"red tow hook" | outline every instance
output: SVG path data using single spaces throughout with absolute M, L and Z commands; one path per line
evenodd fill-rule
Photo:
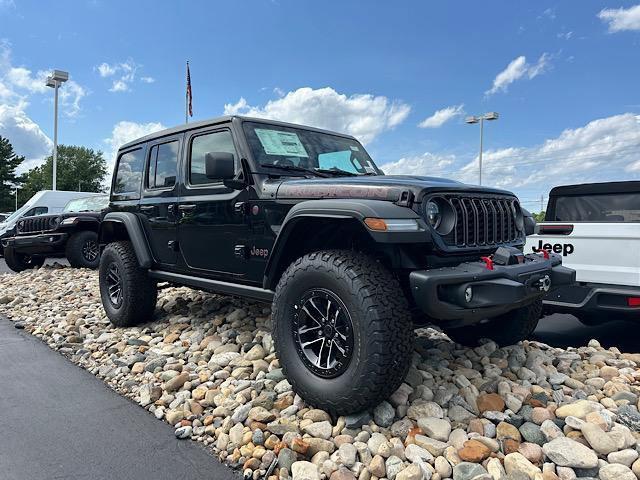
M 485 264 L 485 267 L 489 270 L 494 270 L 494 264 L 492 258 L 488 256 L 484 256 L 486 257 L 481 257 L 481 262 L 482 260 Z
M 545 260 L 550 258 L 549 251 L 545 249 L 542 249 L 538 251 L 541 252 Z

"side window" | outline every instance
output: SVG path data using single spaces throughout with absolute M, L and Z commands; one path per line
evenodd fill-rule
M 113 189 L 113 194 L 131 194 L 139 196 L 144 160 L 143 153 L 143 149 L 139 149 L 125 153 L 121 155 L 118 163 L 115 183 Z
M 40 207 L 35 207 L 27 211 L 23 216 L 24 217 L 36 216 L 41 215 L 48 213 L 48 207 L 44 206 L 38 206 Z
M 190 185 L 198 185 L 214 183 L 211 179 L 207 178 L 205 174 L 205 155 L 209 152 L 218 152 L 233 153 L 237 161 L 237 156 L 230 130 L 225 130 L 205 134 L 194 137 L 191 142 L 190 153 Z
M 176 181 L 176 177 L 179 147 L 179 140 L 153 146 L 150 152 L 148 179 L 148 186 L 150 189 L 159 188 L 169 188 L 174 186 Z

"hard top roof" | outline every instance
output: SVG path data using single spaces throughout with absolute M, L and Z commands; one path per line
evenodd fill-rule
M 317 128 L 298 124 L 290 123 L 267 119 L 236 115 L 227 115 L 196 122 L 181 125 L 162 130 L 128 142 L 120 146 L 119 150 L 129 148 L 136 145 L 167 136 L 181 133 L 187 131 L 201 128 L 235 120 L 256 122 L 292 128 L 297 128 L 349 138 L 356 139 L 353 136 L 337 132 Z
M 572 185 L 558 186 L 551 189 L 550 196 L 589 195 L 616 193 L 640 193 L 640 181 L 620 181 L 618 182 L 612 182 L 590 183 Z

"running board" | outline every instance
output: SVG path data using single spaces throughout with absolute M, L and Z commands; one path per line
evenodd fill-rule
M 160 280 L 201 289 L 217 293 L 246 297 L 267 302 L 273 301 L 274 292 L 263 288 L 226 282 L 222 281 L 190 276 L 186 275 L 163 271 L 153 270 L 149 270 L 148 275 L 153 278 Z

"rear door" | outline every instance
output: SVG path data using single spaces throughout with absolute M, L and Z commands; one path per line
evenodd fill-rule
M 547 215 L 547 221 L 538 224 L 538 234 L 527 237 L 526 251 L 530 252 L 544 249 L 562 255 L 563 265 L 575 269 L 577 282 L 582 282 L 634 286 L 640 286 L 640 194 L 612 193 L 614 194 L 582 195 L 559 197 L 551 197 Z
M 162 138 L 148 145 L 142 197 L 139 205 L 140 217 L 147 234 L 154 259 L 159 263 L 165 265 L 175 265 L 177 258 L 177 211 L 178 165 L 181 152 L 182 134 L 174 136 Z

